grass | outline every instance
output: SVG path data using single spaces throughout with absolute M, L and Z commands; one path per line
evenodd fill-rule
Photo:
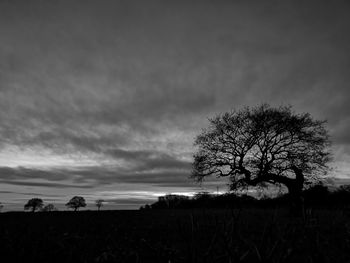
M 288 216 L 288 212 L 283 209 L 253 209 L 226 209 L 168 210 L 60 212 L 34 213 L 0 213 L 0 234 L 1 262 L 67 262 L 232 262 L 350 262 L 350 221 L 349 215 L 340 210 L 323 209 L 311 210 L 302 218 L 295 219 Z

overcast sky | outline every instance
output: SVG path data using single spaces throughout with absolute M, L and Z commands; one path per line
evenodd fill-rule
M 142 204 L 153 202 L 158 196 L 167 193 L 191 193 L 201 190 L 216 190 L 217 182 L 209 182 L 201 188 L 188 178 L 191 168 L 194 138 L 208 123 L 207 118 L 231 109 L 268 103 L 274 106 L 291 104 L 296 112 L 309 112 L 317 119 L 327 119 L 333 145 L 334 158 L 332 175 L 344 182 L 350 178 L 350 5 L 347 1 L 128 1 L 13 1 L 0 1 L 0 200 L 7 209 L 21 209 L 28 198 L 39 197 L 45 201 L 60 204 L 67 202 L 73 195 L 83 195 L 90 202 L 100 197 L 108 201 L 108 208 L 137 208 Z M 225 190 L 225 183 L 221 182 L 221 189 Z

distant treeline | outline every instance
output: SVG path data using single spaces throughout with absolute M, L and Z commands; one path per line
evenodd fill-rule
M 262 198 L 258 199 L 248 195 L 240 195 L 233 193 L 219 194 L 211 194 L 207 192 L 200 192 L 192 197 L 181 195 L 170 194 L 158 197 L 158 201 L 150 205 L 143 206 L 139 209 L 177 209 L 204 208 L 217 208 L 240 207 L 262 207 L 281 206 L 288 205 L 290 201 L 288 194 L 282 194 L 273 198 Z M 330 191 L 327 186 L 321 185 L 317 185 L 303 191 L 304 206 L 340 207 L 346 206 L 350 205 L 350 185 L 340 186 L 336 191 Z

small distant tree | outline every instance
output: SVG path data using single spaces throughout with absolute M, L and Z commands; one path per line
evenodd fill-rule
M 32 212 L 35 212 L 35 210 L 42 208 L 44 203 L 43 204 L 43 200 L 39 198 L 34 198 L 30 199 L 27 203 L 27 204 L 24 205 L 24 209 L 27 210 L 31 209 Z
M 100 209 L 103 205 L 104 202 L 106 202 L 102 199 L 99 199 L 95 201 L 95 205 L 97 206 L 98 210 L 99 212 L 100 210 Z
M 52 204 L 48 204 L 44 206 L 41 210 L 43 212 L 48 212 L 57 211 L 57 208 Z
M 65 205 L 69 208 L 75 209 L 73 210 L 76 211 L 81 207 L 86 207 L 86 203 L 84 198 L 80 196 L 75 196 Z

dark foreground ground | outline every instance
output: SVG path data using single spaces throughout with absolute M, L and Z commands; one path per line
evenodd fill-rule
M 0 213 L 0 262 L 7 262 L 168 262 L 333 262 L 350 262 L 350 217 L 341 209 L 334 210 L 326 209 L 314 210 L 303 219 L 290 218 L 284 209 L 204 210 L 199 210 L 113 211 L 24 213 Z

